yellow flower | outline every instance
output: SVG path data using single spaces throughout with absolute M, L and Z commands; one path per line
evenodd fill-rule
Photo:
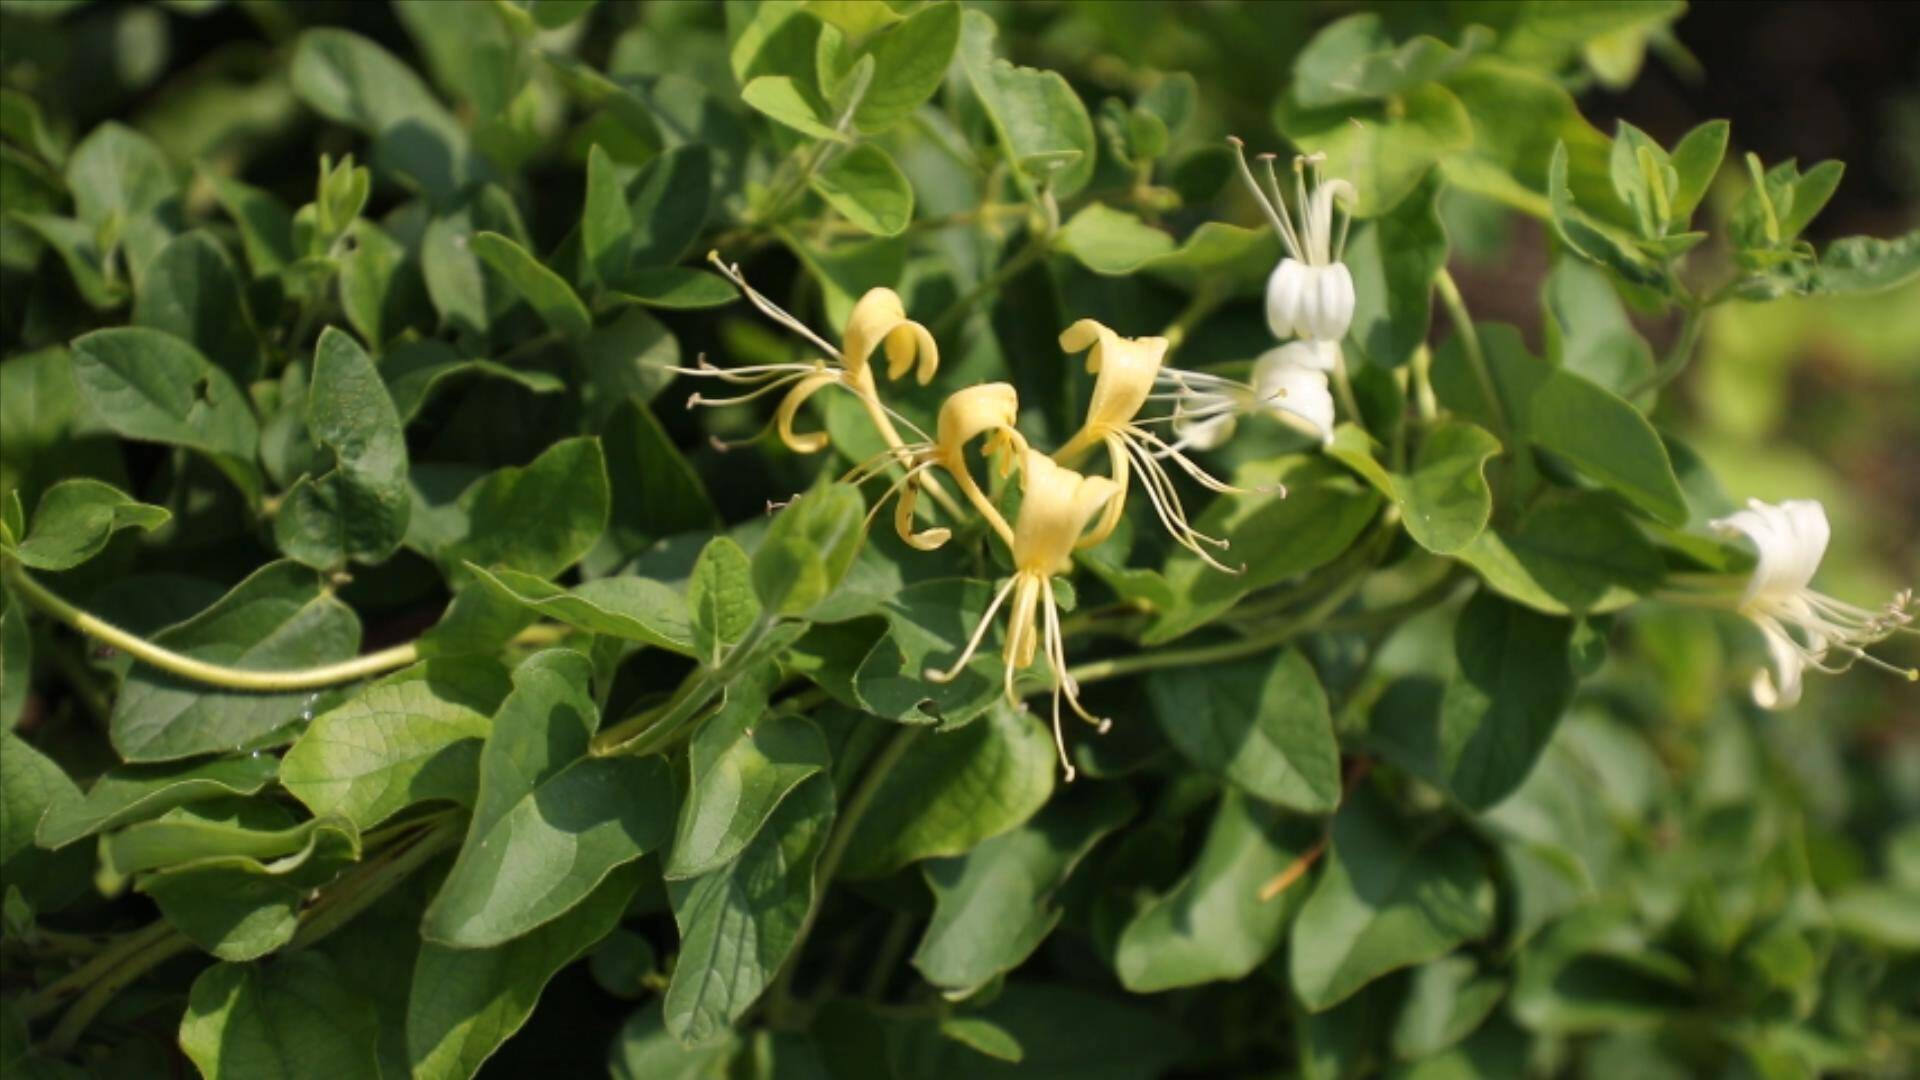
M 973 479 L 965 459 L 966 446 L 982 435 L 988 436 L 987 454 L 991 457 L 1005 450 L 1025 450 L 1025 441 L 1014 428 L 1018 410 L 1017 392 L 1009 383 L 980 384 L 955 392 L 946 399 L 939 412 L 936 441 L 904 445 L 907 470 L 875 503 L 869 521 L 889 496 L 900 493 L 895 509 L 895 528 L 906 543 L 920 550 L 934 550 L 950 539 L 951 529 L 937 528 L 914 532 L 913 517 L 921 484 L 928 482 L 927 471 L 937 466 L 950 473 L 975 507 L 1009 546 L 1013 541 L 1013 531 Z M 849 473 L 847 479 L 862 483 L 901 458 L 892 449 Z
M 1200 532 L 1189 523 L 1172 480 L 1162 462 L 1170 459 L 1202 486 L 1217 492 L 1240 493 L 1237 489 L 1213 477 L 1173 445 L 1147 428 L 1136 416 L 1148 400 L 1180 394 L 1154 395 L 1156 383 L 1181 384 L 1198 376 L 1161 367 L 1169 343 L 1161 337 L 1125 338 L 1095 320 L 1080 319 L 1060 335 L 1060 346 L 1069 353 L 1088 349 L 1088 370 L 1097 376 L 1084 425 L 1054 456 L 1063 465 L 1072 466 L 1097 445 L 1108 449 L 1110 473 L 1120 492 L 1095 528 L 1080 543 L 1084 548 L 1102 542 L 1119 523 L 1132 470 L 1138 470 L 1154 512 L 1175 541 L 1218 569 L 1231 573 L 1238 572 L 1215 559 L 1205 548 L 1226 548 L 1227 541 Z
M 1015 572 L 993 597 L 959 659 L 946 671 L 928 670 L 925 677 L 938 682 L 948 682 L 962 671 L 978 649 L 1001 606 L 1011 597 L 1009 621 L 1003 652 L 1003 689 L 1008 701 L 1019 701 L 1014 689 L 1015 674 L 1029 666 L 1043 649 L 1052 674 L 1053 726 L 1056 744 L 1067 781 L 1076 775 L 1065 749 L 1060 707 L 1063 696 L 1077 715 L 1105 733 L 1111 722 L 1091 715 L 1078 701 L 1078 685 L 1068 673 L 1052 576 L 1070 571 L 1074 549 L 1084 544 L 1089 524 L 1123 494 L 1117 482 L 1101 477 L 1088 477 L 1059 465 L 1042 452 L 1028 448 L 1021 453 L 1022 502 L 1009 540 Z
M 854 393 L 892 452 L 905 463 L 906 447 L 893 423 L 896 418 L 911 429 L 911 424 L 880 402 L 870 360 L 876 349 L 885 349 L 889 379 L 898 379 L 912 368 L 920 385 L 929 382 L 938 367 L 938 350 L 928 329 L 907 317 L 900 296 L 889 288 L 872 288 L 853 308 L 842 336 L 844 350 L 825 341 L 810 328 L 748 285 L 736 265 L 728 265 L 712 252 L 708 258 L 760 312 L 817 348 L 829 359 L 720 368 L 701 358 L 695 368 L 671 368 L 676 372 L 754 387 L 750 392 L 727 398 L 709 399 L 697 393 L 689 397 L 688 406 L 722 406 L 742 403 L 780 390 L 786 391 L 770 427 L 790 450 L 803 454 L 819 452 L 831 441 L 825 432 L 798 433 L 793 427 L 799 409 L 816 391 L 836 384 Z

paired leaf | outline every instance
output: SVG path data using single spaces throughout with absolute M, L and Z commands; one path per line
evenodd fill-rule
M 337 568 L 349 560 L 379 564 L 397 550 L 405 536 L 412 508 L 406 445 L 400 417 L 374 362 L 351 336 L 331 326 L 322 332 L 316 345 L 312 381 L 306 396 L 306 423 L 314 442 L 332 452 L 335 467 L 319 476 L 302 476 L 286 494 L 275 520 L 275 539 L 287 556 L 320 569 Z
M 1481 535 L 1492 516 L 1492 495 L 1485 476 L 1485 463 L 1501 451 L 1499 441 L 1484 429 L 1465 421 L 1441 420 L 1427 429 L 1416 453 L 1411 473 L 1391 473 L 1375 459 L 1371 442 L 1364 430 L 1350 423 L 1341 423 L 1326 453 L 1346 464 L 1401 507 L 1401 523 L 1420 546 L 1442 556 L 1459 552 Z
M 258 473 L 253 461 L 260 434 L 250 404 L 231 378 L 188 344 L 168 334 L 152 329 L 125 327 L 94 331 L 73 341 L 72 371 L 81 396 L 110 429 L 129 439 L 183 446 L 205 453 L 249 495 L 259 490 Z
M 811 189 L 849 221 L 870 235 L 891 236 L 901 233 L 911 221 L 914 203 L 913 190 L 906 177 L 883 149 L 872 144 L 864 143 L 836 156 L 809 178 Z
M 1045 182 L 1059 199 L 1079 191 L 1092 177 L 1097 151 L 1092 123 L 1079 97 L 1059 73 L 1018 66 L 994 56 L 995 23 L 983 12 L 969 11 L 962 13 L 958 54 L 961 72 L 986 113 L 997 142 L 1022 191 L 1031 198 Z
M 443 549 L 438 557 L 450 567 L 465 561 L 486 567 L 503 567 L 543 578 L 555 576 L 580 559 L 596 543 L 608 520 L 610 493 L 604 456 L 597 438 L 583 437 L 558 441 L 527 466 L 498 469 L 459 497 L 469 522 L 466 534 Z
M 1329 813 L 1338 805 L 1340 796 L 1339 748 L 1327 699 L 1311 665 L 1297 650 L 1288 650 L 1273 656 L 1197 668 L 1173 668 L 1153 673 L 1147 682 L 1155 716 L 1168 740 L 1194 764 L 1259 799 L 1306 813 Z

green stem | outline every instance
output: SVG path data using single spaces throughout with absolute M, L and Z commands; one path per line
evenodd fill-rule
M 419 658 L 416 645 L 409 643 L 374 652 L 347 661 L 303 669 L 276 671 L 253 671 L 212 664 L 164 648 L 101 620 L 54 594 L 10 560 L 3 572 L 16 593 L 46 614 L 88 636 L 104 642 L 149 665 L 196 682 L 242 690 L 265 692 L 283 692 L 324 687 L 351 681 L 405 666 Z
M 1513 448 L 1514 432 L 1504 404 L 1493 379 L 1476 329 L 1456 283 L 1446 268 L 1442 266 L 1435 279 L 1435 287 L 1462 342 L 1463 348 L 1503 444 Z
M 46 1040 L 45 1049 L 49 1056 L 59 1058 L 68 1055 L 88 1026 L 122 989 L 163 962 L 192 948 L 192 942 L 162 924 L 171 934 L 154 941 L 141 950 L 126 957 L 123 962 L 90 986 L 62 1016 Z
M 1350 421 L 1364 430 L 1366 427 L 1365 418 L 1359 407 L 1349 376 L 1344 355 L 1334 365 L 1332 384 L 1341 406 Z
M 1628 389 L 1626 395 L 1630 400 L 1646 393 L 1662 389 L 1680 375 L 1688 367 L 1704 328 L 1704 306 L 1691 305 L 1686 310 L 1680 333 L 1673 347 L 1657 369 Z
M 1215 289 L 1203 286 L 1195 292 L 1188 303 L 1168 326 L 1161 332 L 1161 336 L 1167 339 L 1169 352 L 1178 349 L 1184 342 L 1194 326 L 1207 317 L 1222 302 Z
M 616 754 L 638 756 L 656 752 L 671 744 L 678 735 L 757 653 L 759 644 L 774 627 L 775 618 L 763 613 L 717 665 L 700 669 L 690 676 L 681 689 L 664 707 L 637 714 L 596 735 L 592 742 L 592 753 L 603 756 Z
M 815 869 L 815 897 L 796 933 L 784 964 L 771 989 L 769 1001 L 776 1017 L 786 1017 L 792 1010 L 791 988 L 803 947 L 817 921 L 826 894 L 857 829 L 890 772 L 907 753 L 924 729 L 919 727 L 902 727 L 874 757 L 859 785 L 845 803 Z
M 22 1002 L 20 1011 L 25 1021 L 32 1022 L 52 1013 L 65 1001 L 80 993 L 141 952 L 175 935 L 173 929 L 162 920 L 120 938 L 85 964 L 43 988 Z
M 951 331 L 973 306 L 986 296 L 1006 283 L 1044 255 L 1050 243 L 1043 234 L 1035 233 L 1022 250 L 978 283 L 929 324 L 930 331 L 937 339 Z
M 464 835 L 464 822 L 458 818 L 447 818 L 410 843 L 393 847 L 325 891 L 320 898 L 302 914 L 300 927 L 286 948 L 290 951 L 308 947 L 345 925 L 442 852 L 458 845 Z

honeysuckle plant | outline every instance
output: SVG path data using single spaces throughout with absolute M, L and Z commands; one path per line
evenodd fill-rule
M 1813 319 L 1860 327 L 1912 328 L 1920 236 L 1831 238 L 1840 163 L 1763 163 L 1717 120 L 1666 144 L 1627 122 L 1605 133 L 1582 117 L 1583 92 L 1677 55 L 1682 4 L 1381 5 L 1346 14 L 1284 4 L 977 5 L 963 0 L 650 4 L 398 1 L 349 5 L 0 3 L 0 1070 L 9 1076 L 826 1076 L 1909 1075 L 1920 1061 L 1911 1004 L 1920 892 L 1911 530 L 1899 524 L 1915 372 L 1896 354 L 1872 379 L 1793 388 L 1792 436 L 1757 438 L 1751 419 Z

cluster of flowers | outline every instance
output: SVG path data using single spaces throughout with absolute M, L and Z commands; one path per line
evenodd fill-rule
M 871 361 L 883 352 L 889 381 L 909 374 L 926 386 L 939 368 L 938 344 L 892 289 L 874 288 L 857 301 L 837 348 L 748 284 L 738 266 L 708 257 L 759 311 L 812 346 L 822 359 L 726 368 L 707 363 L 675 371 L 748 388 L 727 398 L 692 395 L 688 406 L 731 406 L 784 390 L 772 420 L 755 439 L 772 434 L 795 453 L 814 454 L 831 444 L 826 431 L 796 431 L 797 410 L 820 389 L 837 386 L 857 399 L 886 449 L 846 474 L 855 484 L 893 475 L 868 521 L 892 498 L 896 531 L 912 548 L 933 551 L 952 538 L 949 525 L 919 526 L 922 492 L 954 523 L 966 515 L 939 479 L 943 474 L 1006 547 L 1015 572 L 1000 585 L 958 659 L 949 668 L 924 672 L 929 681 L 950 682 L 973 660 L 1003 606 L 1010 611 L 1002 654 L 1005 695 L 1017 705 L 1016 676 L 1043 654 L 1049 671 L 1055 743 L 1068 781 L 1075 775 L 1066 751 L 1061 705 L 1104 733 L 1110 722 L 1087 711 L 1067 666 L 1054 578 L 1071 571 L 1073 554 L 1107 540 L 1121 520 L 1129 490 L 1140 489 L 1172 540 L 1221 572 L 1239 573 L 1216 556 L 1229 545 L 1190 523 L 1167 463 L 1213 492 L 1238 493 L 1185 454 L 1222 446 L 1244 415 L 1267 415 L 1328 441 L 1336 415 L 1328 378 L 1344 378 L 1342 347 L 1356 304 L 1352 276 L 1341 260 L 1355 190 L 1346 180 L 1321 178 L 1319 156 L 1296 157 L 1292 214 L 1268 154 L 1259 155 L 1265 185 L 1255 178 L 1239 139 L 1232 139 L 1243 177 L 1286 251 L 1268 280 L 1265 299 L 1270 330 L 1284 343 L 1258 357 L 1249 382 L 1166 366 L 1169 341 L 1162 337 L 1127 338 L 1091 318 L 1072 323 L 1058 337 L 1065 353 L 1084 353 L 1095 380 L 1082 427 L 1051 455 L 1033 447 L 1016 428 L 1019 400 L 1012 384 L 988 383 L 960 389 L 944 399 L 932 436 L 883 402 Z M 1791 502 L 1775 507 L 1758 503 L 1713 525 L 1725 533 L 1749 536 L 1759 550 L 1759 563 L 1736 603 L 1727 590 L 1668 593 L 1673 598 L 1734 608 L 1760 626 L 1770 646 L 1775 672 L 1756 675 L 1754 697 L 1769 708 L 1797 701 L 1802 669 L 1840 670 L 1867 655 L 1862 648 L 1907 626 L 1912 595 L 1903 593 L 1881 612 L 1866 611 L 1812 592 L 1808 585 L 1825 548 L 1828 527 L 1819 503 Z M 967 451 L 978 442 L 990 477 L 1018 479 L 1019 501 L 1011 522 L 975 477 Z M 1106 476 L 1078 472 L 1088 457 L 1104 448 Z M 1167 414 L 1142 418 L 1150 403 L 1171 405 Z M 1171 439 L 1154 432 L 1162 423 L 1171 427 Z

